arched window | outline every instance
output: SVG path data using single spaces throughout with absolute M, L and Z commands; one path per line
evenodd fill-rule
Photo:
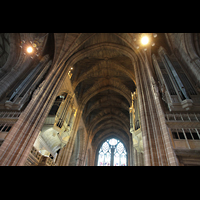
M 127 152 L 122 142 L 121 141 L 114 138 L 110 139 L 109 139 L 103 143 L 98 153 L 98 160 L 97 165 L 100 166 L 127 166 Z

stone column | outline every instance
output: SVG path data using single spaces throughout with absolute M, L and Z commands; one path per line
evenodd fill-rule
M 131 158 L 132 163 L 131 161 L 131 166 L 135 166 L 134 155 L 134 148 L 132 144 L 131 147 L 131 152 L 132 150 L 131 154 L 132 160 Z
M 136 81 L 138 95 L 139 103 L 140 116 L 141 120 L 141 127 L 143 130 L 143 135 L 142 133 L 143 138 L 144 152 L 145 158 L 144 156 L 145 161 L 145 165 L 151 165 L 150 160 L 150 150 L 148 141 L 148 137 L 146 129 L 147 125 L 145 121 L 146 121 L 145 118 L 146 113 L 144 107 L 145 105 L 143 88 L 145 87 L 142 88 L 142 80 L 139 72 L 140 66 L 138 62 L 134 64 L 134 70 Z M 136 149 L 134 149 L 134 158 L 135 166 L 137 166 L 137 156 Z
M 76 166 L 84 166 L 84 154 L 82 151 L 80 154 L 79 152 L 77 159 Z
M 134 162 L 134 166 L 138 166 L 137 157 L 137 151 L 133 146 L 133 154 Z
M 84 128 L 81 128 L 77 131 L 79 131 L 79 150 L 78 154 L 77 161 L 76 165 L 79 166 L 84 166 L 87 152 L 87 148 L 85 146 L 85 140 L 84 136 L 85 138 L 84 133 L 85 132 Z
M 141 151 L 141 156 L 142 162 L 141 163 L 143 167 L 144 165 L 144 160 L 143 153 Z
M 133 155 L 133 148 L 132 137 L 129 137 L 129 148 L 130 146 L 129 151 L 129 159 L 130 163 L 129 166 L 134 166 Z
M 139 152 L 141 151 L 137 152 L 138 162 L 138 166 L 143 166 L 143 156 L 141 152 Z
M 54 102 L 58 92 L 64 80 L 67 75 L 67 66 L 66 68 L 63 62 L 58 65 L 54 66 L 45 79 L 38 87 L 34 92 L 31 100 L 25 109 L 20 116 L 18 120 L 9 132 L 4 142 L 0 148 L 0 165 L 13 165 L 11 166 L 19 165 L 23 165 L 27 159 L 30 151 L 35 141 L 52 106 Z
M 137 166 L 140 166 L 140 152 L 137 151 Z
M 140 59 L 139 63 L 136 65 L 134 65 L 136 81 L 138 91 L 139 105 L 141 122 L 142 136 L 143 140 L 144 156 L 144 161 L 146 166 L 167 165 L 177 165 L 177 164 L 170 140 L 169 135 L 165 121 L 164 113 L 163 113 L 159 99 L 159 95 L 157 86 L 151 81 L 153 76 L 151 70 L 150 65 L 147 59 L 147 56 L 144 52 L 144 57 Z

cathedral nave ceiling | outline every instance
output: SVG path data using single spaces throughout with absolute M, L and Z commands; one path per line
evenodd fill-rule
M 86 52 L 82 57 L 73 64 L 72 76 L 71 81 L 79 106 L 84 111 L 82 116 L 86 126 L 87 130 L 90 135 L 90 141 L 98 140 L 109 134 L 115 134 L 122 138 L 124 141 L 128 141 L 129 134 L 129 109 L 131 102 L 131 92 L 136 91 L 133 65 L 133 60 L 130 59 L 130 55 L 126 54 L 127 48 L 131 53 L 131 48 L 122 40 L 122 36 L 119 37 L 117 34 L 109 33 L 98 33 L 93 35 L 85 42 L 79 48 L 73 55 L 74 56 L 82 51 Z M 95 46 L 94 50 L 87 50 Z M 83 35 L 79 37 L 85 38 L 87 37 Z M 130 35 L 123 34 L 127 37 L 130 37 Z M 126 51 L 122 51 L 121 48 L 126 49 Z

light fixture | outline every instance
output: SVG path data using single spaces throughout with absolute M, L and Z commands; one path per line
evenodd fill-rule
M 134 45 L 136 49 L 141 50 L 139 49 L 146 51 L 147 51 L 147 48 L 151 45 L 152 47 L 155 46 L 155 42 L 153 41 L 157 36 L 157 34 L 155 33 L 136 33 L 138 34 L 134 34 L 133 41 L 136 44 Z
M 73 68 L 74 67 L 71 67 L 71 71 Z
M 149 40 L 150 39 L 146 36 L 143 36 L 141 39 L 141 43 L 144 45 L 148 44 Z
M 32 53 L 33 51 L 33 49 L 30 45 L 27 49 L 28 54 L 29 53 Z
M 31 59 L 34 59 L 32 58 L 36 55 L 37 56 L 39 56 L 38 47 L 37 49 L 36 44 L 35 46 L 33 42 L 32 44 L 32 41 L 27 42 L 23 40 L 21 42 L 20 48 L 24 49 L 24 55 L 25 55 L 29 54 Z
M 38 56 L 37 57 L 40 55 L 41 51 L 42 47 L 41 49 L 43 42 L 43 40 L 40 40 L 44 37 L 48 35 L 48 33 L 43 36 L 39 38 L 35 38 L 34 41 L 28 41 L 22 40 L 20 46 L 20 48 L 24 49 L 24 50 L 23 54 L 26 55 L 28 53 L 33 60 L 34 56 Z

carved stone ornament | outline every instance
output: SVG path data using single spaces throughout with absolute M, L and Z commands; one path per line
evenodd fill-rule
M 32 99 L 35 98 L 38 94 L 43 85 L 44 85 L 45 81 L 46 80 L 44 80 L 33 93 L 32 98 Z
M 165 84 L 163 84 L 159 81 L 158 80 L 159 90 L 162 95 L 162 100 L 167 103 L 167 99 L 165 94 L 166 90 Z
M 158 87 L 153 77 L 151 77 L 151 81 L 154 93 L 155 97 L 158 97 L 159 96 L 159 92 Z

